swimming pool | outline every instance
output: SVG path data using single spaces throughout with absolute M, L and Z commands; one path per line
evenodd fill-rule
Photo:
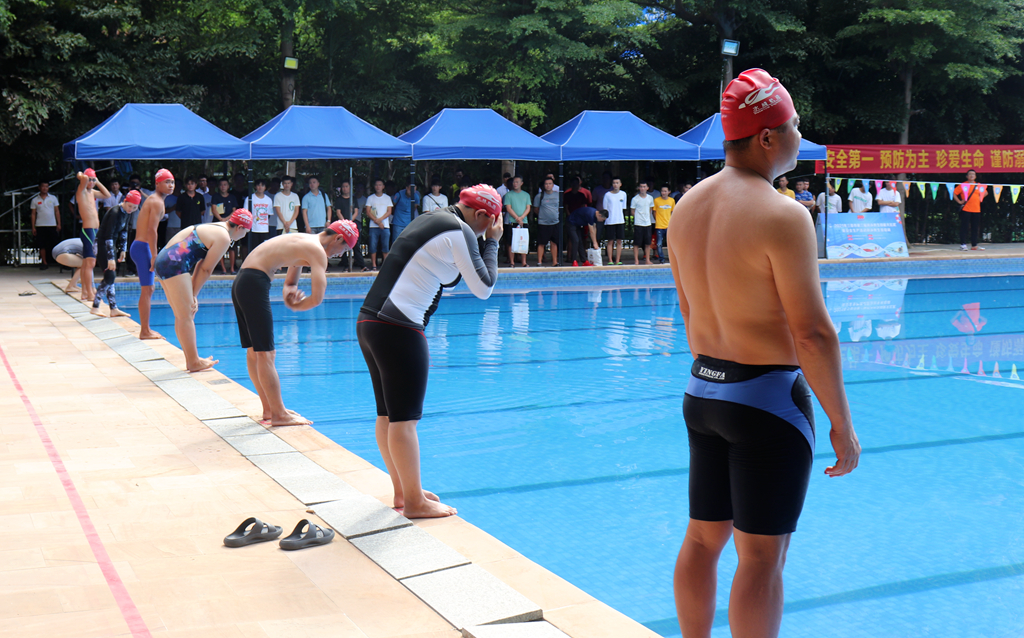
M 1009 637 L 1024 633 L 1024 424 L 1019 409 L 1024 383 L 1011 376 L 1016 365 L 1024 374 L 1024 276 L 959 279 L 835 281 L 825 283 L 829 310 L 840 331 L 847 391 L 864 452 L 859 469 L 846 478 L 829 479 L 822 474 L 832 457 L 826 419 L 819 407 L 815 469 L 800 526 L 793 539 L 786 572 L 786 606 L 782 635 Z M 433 363 L 421 435 L 424 484 L 460 510 L 460 515 L 577 586 L 665 636 L 678 636 L 670 577 L 687 522 L 687 444 L 680 408 L 691 362 L 673 288 L 497 293 L 485 302 L 466 295 L 447 296 L 427 329 Z M 362 299 L 330 299 L 310 313 L 292 313 L 275 303 L 278 362 L 286 402 L 338 443 L 382 467 L 374 442 L 372 390 L 355 338 L 354 319 Z M 200 354 L 220 357 L 219 369 L 250 388 L 230 304 L 202 304 L 197 318 Z M 718 609 L 724 612 L 736 559 L 730 547 L 720 563 Z M 152 324 L 165 335 L 173 336 L 171 310 L 157 305 Z M 718 614 L 715 636 L 729 636 L 724 613 Z M 342 395 L 345 413 L 334 407 Z

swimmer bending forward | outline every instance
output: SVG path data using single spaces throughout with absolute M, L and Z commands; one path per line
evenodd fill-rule
M 245 348 L 248 372 L 262 403 L 261 424 L 274 426 L 308 425 L 312 422 L 285 408 L 275 364 L 275 347 L 270 292 L 275 271 L 287 267 L 282 294 L 285 305 L 293 311 L 306 311 L 316 307 L 322 302 L 325 293 L 328 259 L 351 249 L 358 242 L 359 232 L 354 222 L 339 219 L 318 234 L 288 233 L 265 241 L 250 252 L 243 262 L 234 281 L 231 294 L 238 324 L 241 346 Z M 310 268 L 311 296 L 307 297 L 297 287 L 303 266 Z
M 417 424 L 421 418 L 429 367 L 429 351 L 423 330 L 437 306 L 443 288 L 454 286 L 463 278 L 473 294 L 482 300 L 489 297 L 496 282 L 498 242 L 503 232 L 501 196 L 491 187 L 483 184 L 462 190 L 458 204 L 420 215 L 408 225 L 393 245 L 363 304 L 357 319 L 358 340 L 372 380 L 377 412 L 375 428 L 377 443 L 393 484 L 395 509 L 402 509 L 407 518 L 445 517 L 456 514 L 456 509 L 440 503 L 435 494 L 422 489 Z M 481 235 L 486 237 L 482 257 L 477 238 Z
M 198 354 L 194 316 L 198 309 L 198 294 L 230 246 L 244 237 L 252 226 L 252 214 L 244 209 L 235 209 L 227 221 L 191 226 L 182 229 L 172 237 L 158 254 L 154 266 L 154 272 L 161 279 L 161 284 L 175 317 L 175 332 L 186 359 L 186 369 L 190 372 L 198 372 L 210 369 L 218 362 L 211 357 L 201 358 Z
M 675 570 L 676 603 L 683 637 L 710 637 L 715 612 L 717 559 L 732 535 L 739 559 L 730 597 L 729 618 L 732 636 L 778 636 L 783 608 L 783 568 L 790 538 L 802 508 L 813 464 L 814 435 L 810 390 L 814 391 L 831 423 L 830 439 L 838 460 L 824 472 L 834 478 L 856 469 L 860 451 L 843 386 L 839 342 L 823 301 L 819 280 L 815 231 L 805 208 L 774 190 L 772 180 L 795 167 L 800 140 L 799 119 L 786 88 L 761 69 L 750 69 L 731 82 L 723 97 L 721 110 L 726 152 L 726 168 L 692 188 L 677 204 L 668 229 L 668 250 L 690 348 L 696 357 L 683 405 L 690 446 L 689 498 L 690 520 Z

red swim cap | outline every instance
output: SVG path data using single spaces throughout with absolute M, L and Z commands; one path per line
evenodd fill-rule
M 96 178 L 96 174 L 93 168 L 86 168 L 84 172 L 84 173 L 87 177 L 95 179 Z
M 245 209 L 239 208 L 234 211 L 230 216 L 228 221 L 235 224 L 237 226 L 245 228 L 247 230 L 251 230 L 253 223 L 253 218 L 251 212 Z
M 162 168 L 156 173 L 155 179 L 155 183 L 159 184 L 160 183 L 169 180 L 175 180 L 173 175 L 168 169 Z
M 475 210 L 483 210 L 492 217 L 497 217 L 501 214 L 502 206 L 502 202 L 501 197 L 495 189 L 489 185 L 483 184 L 479 184 L 469 188 L 463 189 L 460 194 L 460 203 Z
M 357 226 L 353 221 L 347 220 L 337 220 L 328 226 L 329 229 L 342 236 L 344 240 L 350 248 L 355 247 L 359 239 L 359 231 Z
M 124 203 L 139 205 L 141 202 L 142 197 L 140 192 L 137 190 L 132 190 L 126 195 L 124 199 Z
M 777 79 L 772 77 L 764 70 L 756 68 L 747 70 L 730 82 L 723 96 L 721 106 L 721 121 L 727 141 L 738 140 L 758 134 L 761 130 L 775 128 L 792 118 L 796 113 L 791 97 L 788 92 Z

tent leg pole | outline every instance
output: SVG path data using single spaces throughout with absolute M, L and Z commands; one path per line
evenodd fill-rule
M 829 177 L 826 170 L 825 177 L 825 205 L 823 227 L 823 254 L 818 257 L 827 257 L 827 244 L 828 228 L 827 224 L 828 220 L 828 197 Z
M 350 203 L 350 218 L 353 222 L 357 214 L 357 206 L 355 194 L 353 175 L 353 170 L 351 162 L 349 167 Z M 352 272 L 354 261 L 354 257 L 355 251 L 361 248 L 357 239 L 356 245 L 349 252 L 348 262 L 349 272 Z M 358 225 L 361 234 L 362 219 L 360 218 Z
M 558 262 L 562 266 L 566 265 L 562 254 L 565 247 L 563 220 L 563 208 L 564 186 L 563 172 L 564 164 L 561 160 L 559 163 L 559 192 L 558 199 L 559 205 L 558 209 L 559 215 L 559 220 L 557 237 L 559 241 Z

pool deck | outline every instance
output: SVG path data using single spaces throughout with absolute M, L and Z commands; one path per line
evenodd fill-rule
M 95 321 L 82 304 L 41 280 L 38 270 L 0 270 L 0 359 L 4 364 L 0 393 L 5 415 L 0 430 L 0 586 L 0 636 L 89 637 L 93 636 L 246 637 L 332 636 L 346 638 L 555 638 L 652 637 L 657 635 L 600 602 L 460 518 L 411 522 L 390 511 L 388 475 L 307 426 L 268 430 L 245 418 L 261 409 L 256 395 L 217 372 L 182 374 L 183 354 L 166 341 L 137 341 L 138 326 L 129 319 Z M 271 542 L 231 550 L 222 544 L 223 537 L 250 515 L 283 527 L 285 536 L 302 517 L 340 531 L 332 544 L 288 553 Z
M 82 304 L 45 281 L 59 276 L 54 270 L 4 269 L 0 271 L 0 359 L 4 364 L 0 393 L 5 415 L 0 431 L 0 563 L 0 636 L 48 635 L 53 636 L 281 637 L 330 635 L 345 638 L 565 638 L 651 638 L 656 635 L 458 517 L 410 522 L 389 510 L 390 482 L 385 473 L 307 426 L 269 431 L 246 418 L 261 409 L 256 395 L 215 371 L 192 376 L 182 373 L 182 353 L 166 341 L 137 341 L 138 327 L 131 319 L 93 319 Z M 287 553 L 271 542 L 232 550 L 221 539 L 250 515 L 283 527 L 286 535 L 302 517 L 338 529 L 341 535 L 327 546 Z M 910 259 L 976 259 L 1024 256 L 1024 245 L 989 246 L 986 252 L 961 253 L 957 247 L 913 246 Z

